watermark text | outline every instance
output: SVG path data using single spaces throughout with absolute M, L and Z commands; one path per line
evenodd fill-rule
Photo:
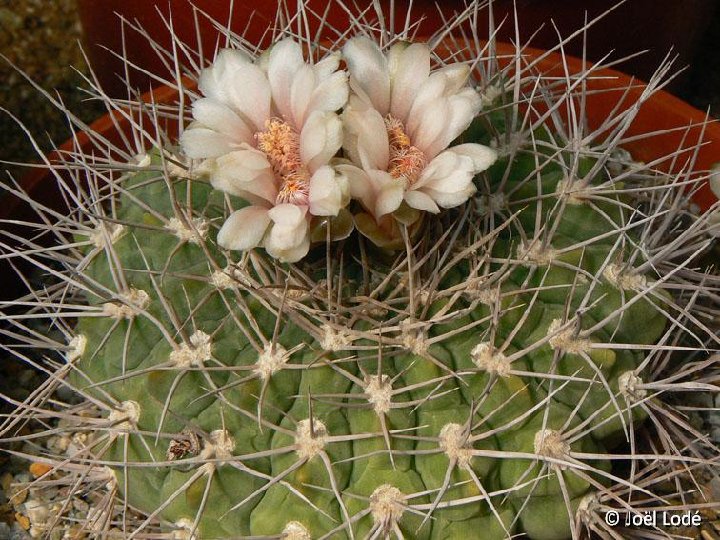
M 625 527 L 629 528 L 633 527 L 652 528 L 683 527 L 696 527 L 701 525 L 702 521 L 702 517 L 699 511 L 655 511 L 633 512 L 620 512 L 612 510 L 605 513 L 605 522 L 612 527 Z

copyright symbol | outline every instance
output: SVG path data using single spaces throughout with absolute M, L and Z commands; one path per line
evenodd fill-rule
M 619 513 L 616 511 L 608 511 L 605 515 L 605 520 L 606 524 L 610 526 L 614 526 L 618 524 L 619 522 Z

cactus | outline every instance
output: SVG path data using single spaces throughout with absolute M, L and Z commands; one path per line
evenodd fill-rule
M 179 105 L 146 104 L 129 109 L 108 100 L 109 107 L 133 119 L 137 149 L 113 148 L 108 158 L 79 154 L 55 171 L 73 210 L 67 216 L 36 204 L 44 229 L 61 239 L 59 247 L 42 247 L 29 235 L 9 256 L 30 261 L 54 280 L 13 305 L 30 306 L 28 314 L 8 313 L 14 339 L 64 355 L 47 360 L 48 384 L 2 425 L 8 440 L 25 417 L 70 418 L 69 429 L 93 434 L 91 440 L 64 456 L 46 457 L 56 470 L 66 470 L 78 490 L 99 479 L 111 494 L 104 519 L 88 520 L 87 528 L 100 536 L 116 526 L 125 537 L 219 538 L 407 538 L 430 539 L 529 537 L 537 540 L 581 537 L 587 530 L 608 534 L 603 514 L 609 507 L 634 512 L 649 504 L 694 508 L 685 485 L 711 466 L 712 445 L 685 416 L 675 397 L 682 392 L 711 392 L 715 361 L 705 351 L 717 347 L 717 276 L 696 268 L 712 242 L 710 213 L 692 214 L 689 188 L 706 178 L 688 169 L 671 175 L 635 160 L 620 146 L 633 112 L 619 114 L 594 134 L 584 130 L 575 92 L 589 71 L 561 86 L 525 68 L 494 66 L 484 51 L 455 44 L 462 57 L 479 66 L 471 78 L 484 109 L 469 117 L 456 145 L 483 145 L 487 164 L 469 169 L 472 183 L 462 204 L 446 203 L 438 213 L 420 211 L 410 196 L 382 216 L 365 199 L 342 190 L 335 212 L 308 211 L 301 238 L 288 247 L 274 237 L 278 222 L 248 247 L 244 236 L 233 236 L 232 216 L 256 204 L 214 168 L 225 157 L 195 154 L 193 143 L 207 124 L 188 124 L 185 103 L 208 98 L 207 81 L 198 93 L 174 83 L 186 96 Z M 342 117 L 326 111 L 328 127 L 345 122 L 344 162 L 328 156 L 338 183 L 351 183 L 352 97 Z M 144 129 L 141 120 L 165 116 L 186 124 L 184 136 Z M 59 385 L 81 394 L 81 406 L 50 400 Z M 433 69 L 458 62 L 436 48 Z M 38 331 L 26 320 L 47 317 L 53 330 Z M 247 61 L 266 67 L 272 49 Z M 663 83 L 660 75 L 648 84 L 648 96 Z M 320 45 L 311 52 L 317 60 L 330 57 Z M 458 28 L 473 21 L 470 12 L 453 23 Z M 651 480 L 659 470 L 673 487 Z M 120 525 L 110 523 L 118 506 L 122 508 Z M 346 45 L 348 70 L 358 69 Z M 290 165 L 271 163 L 285 175 Z M 130 520 L 129 508 L 145 516 Z

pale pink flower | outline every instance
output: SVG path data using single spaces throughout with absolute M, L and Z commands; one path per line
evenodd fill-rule
M 716 198 L 720 200 L 720 164 L 717 163 L 712 166 L 708 182 L 711 190 Z
M 365 37 L 358 37 L 347 41 L 343 51 L 350 75 L 351 95 L 343 116 L 345 130 L 343 147 L 352 164 L 340 167 L 349 180 L 351 196 L 361 201 L 364 207 L 377 219 L 398 209 L 403 201 L 413 208 L 434 213 L 463 204 L 476 190 L 473 177 L 493 164 L 497 157 L 495 151 L 483 145 L 470 143 L 449 147 L 450 143 L 466 130 L 483 105 L 480 95 L 466 84 L 470 71 L 464 64 L 452 64 L 431 71 L 430 51 L 426 43 L 397 44 L 384 54 L 375 42 Z
M 299 44 L 287 38 L 273 46 L 266 58 L 255 62 L 242 51 L 231 49 L 221 50 L 213 65 L 201 72 L 198 87 L 204 96 L 193 103 L 192 111 L 195 121 L 181 135 L 181 144 L 188 158 L 210 161 L 210 181 L 215 188 L 247 200 L 251 205 L 234 212 L 218 232 L 218 243 L 227 249 L 247 250 L 261 245 L 273 256 L 283 261 L 294 262 L 302 258 L 309 250 L 309 227 L 312 216 L 335 216 L 348 201 L 346 180 L 328 164 L 342 145 L 342 123 L 336 112 L 344 106 L 348 97 L 347 73 L 338 70 L 340 54 L 331 55 L 313 65 L 305 61 Z

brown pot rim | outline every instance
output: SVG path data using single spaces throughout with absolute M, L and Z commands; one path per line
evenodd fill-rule
M 659 90 L 653 94 L 641 108 L 630 132 L 638 134 L 660 130 L 675 129 L 669 138 L 678 141 L 683 134 L 677 129 L 684 127 L 697 132 L 704 131 L 706 144 L 699 149 L 696 165 L 700 170 L 709 170 L 715 162 L 720 162 L 720 123 L 709 118 L 707 114 L 663 90 Z M 640 96 L 647 85 L 643 81 L 610 68 L 601 68 L 593 71 L 595 77 L 588 80 L 588 90 L 604 90 L 594 96 L 618 92 L 618 96 L 628 88 L 628 103 L 632 103 Z M 523 48 L 523 55 L 532 61 L 537 61 L 536 69 L 543 74 L 562 76 L 566 65 L 569 73 L 577 73 L 590 68 L 593 64 L 575 57 L 533 48 Z M 32 197 L 46 183 L 53 180 L 53 174 L 47 166 L 35 166 L 20 179 L 20 187 Z M 116 130 L 116 123 L 121 127 L 129 125 L 127 119 L 115 113 L 108 113 L 90 124 L 89 129 L 104 136 Z M 178 89 L 167 86 L 160 86 L 152 89 L 142 95 L 141 100 L 147 103 L 167 104 L 176 101 L 179 95 Z M 92 144 L 87 132 L 82 131 L 65 142 L 56 150 L 46 155 L 49 162 L 58 162 L 61 153 L 71 151 L 79 144 L 83 149 Z M 694 201 L 704 210 L 710 208 L 717 200 L 706 181 L 693 196 Z M 654 146 L 649 149 L 637 142 L 629 148 L 634 157 L 647 161 L 660 157 L 662 153 L 653 152 Z M 11 219 L 21 200 L 9 194 L 11 199 L 0 204 L 0 219 Z M 498 54 L 509 56 L 516 54 L 516 46 L 499 41 L 495 46 Z M 194 88 L 194 83 L 186 79 L 186 88 Z M 647 124 L 653 126 L 643 130 Z M 588 107 L 587 114 L 593 111 Z

